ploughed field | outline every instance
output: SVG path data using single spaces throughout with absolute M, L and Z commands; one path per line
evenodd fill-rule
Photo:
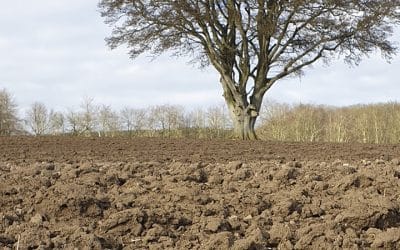
M 375 145 L 353 144 L 252 142 L 228 140 L 200 140 L 140 138 L 0 137 L 0 249 L 11 249 L 185 249 L 374 249 L 379 248 L 400 249 L 400 145 Z

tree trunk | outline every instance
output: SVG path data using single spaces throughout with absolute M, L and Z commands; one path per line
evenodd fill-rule
M 233 122 L 234 130 L 234 136 L 239 139 L 246 140 L 259 140 L 255 132 L 255 124 L 258 117 L 261 105 L 264 92 L 258 92 L 250 97 L 250 100 L 248 100 L 248 95 L 245 90 L 239 90 L 233 82 L 233 80 L 228 77 L 222 77 L 221 81 L 224 91 L 224 98 L 228 107 Z
M 234 123 L 233 121 L 234 129 L 234 136 L 239 139 L 246 140 L 257 140 L 258 138 L 255 132 L 255 124 L 257 117 L 252 117 L 251 114 L 246 114 L 239 116 L 233 117 Z
M 231 102 L 227 102 L 233 123 L 234 128 L 234 136 L 239 139 L 246 140 L 259 140 L 255 132 L 255 124 L 259 113 L 254 106 L 250 104 L 247 107 L 243 108 L 235 103 Z

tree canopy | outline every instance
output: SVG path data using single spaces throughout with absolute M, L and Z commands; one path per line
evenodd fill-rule
M 400 0 L 225 0 L 102 0 L 99 4 L 102 15 L 113 28 L 111 36 L 106 39 L 109 46 L 115 48 L 121 45 L 127 45 L 132 58 L 146 52 L 156 55 L 172 50 L 176 55 L 192 55 L 195 61 L 200 62 L 202 66 L 210 64 L 219 72 L 226 102 L 232 115 L 237 136 L 244 139 L 255 139 L 254 125 L 259 113 L 264 94 L 274 83 L 283 78 L 302 73 L 304 68 L 320 60 L 327 62 L 339 56 L 343 57 L 346 62 L 356 64 L 366 55 L 378 50 L 386 59 L 390 59 L 396 52 L 396 47 L 390 39 L 394 26 L 398 24 L 400 19 Z

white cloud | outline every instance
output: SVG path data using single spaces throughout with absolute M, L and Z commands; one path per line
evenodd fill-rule
M 300 79 L 296 78 L 282 81 L 272 88 L 268 95 L 269 98 L 291 102 L 315 103 L 333 105 L 349 105 L 363 103 L 384 102 L 394 100 L 400 101 L 400 87 L 396 69 L 400 68 L 400 61 L 397 57 L 390 65 L 384 60 L 376 56 L 365 60 L 357 67 L 350 67 L 339 60 L 330 66 L 317 66 L 307 71 L 305 76 Z

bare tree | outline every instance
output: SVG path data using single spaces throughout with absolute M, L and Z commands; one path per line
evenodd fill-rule
M 162 136 L 166 136 L 170 137 L 173 133 L 177 133 L 177 130 L 181 127 L 184 122 L 183 119 L 184 115 L 183 108 L 179 106 L 164 104 L 166 105 L 161 105 L 155 106 L 150 109 L 151 111 L 149 117 L 149 127 L 154 131 L 160 131 Z
M 162 106 L 155 106 L 148 109 L 150 110 L 149 114 L 148 121 L 148 126 L 149 128 L 152 132 L 153 136 L 159 131 L 161 131 L 163 137 L 167 126 L 167 119 L 163 110 Z
M 81 132 L 87 135 L 89 135 L 92 133 L 96 130 L 97 118 L 98 108 L 94 103 L 94 99 L 89 97 L 84 97 L 82 102 L 80 106 L 82 110 L 80 116 L 80 124 L 82 128 Z
M 134 130 L 137 134 L 138 133 L 145 128 L 147 116 L 146 118 L 146 109 L 139 109 L 126 107 L 121 110 L 120 115 L 121 122 L 124 129 L 131 135 Z
M 130 134 L 132 134 L 133 130 L 133 124 L 134 118 L 133 109 L 128 107 L 124 107 L 120 112 L 120 117 L 122 125 L 123 130 L 127 131 Z
M 17 106 L 14 100 L 10 94 L 4 89 L 0 91 L 0 136 L 9 135 L 11 135 L 17 133 L 19 129 L 19 120 L 17 117 Z
M 228 116 L 227 111 L 224 105 L 215 105 L 217 106 L 212 106 L 208 108 L 206 113 L 207 121 L 207 126 L 210 130 L 214 136 L 220 137 L 224 137 L 225 136 L 225 132 L 229 127 L 229 120 Z
M 288 134 L 287 132 L 289 123 L 288 124 L 287 117 L 289 113 L 290 115 L 291 110 L 291 106 L 287 104 L 282 104 L 277 102 L 273 100 L 267 100 L 263 106 L 263 112 L 261 118 L 262 125 L 258 132 L 262 138 L 277 140 L 283 141 L 287 140 Z
M 206 129 L 207 125 L 206 126 L 207 120 L 206 113 L 203 109 L 199 108 L 198 108 L 186 114 L 186 119 L 187 135 L 190 136 L 198 138 L 205 138 L 207 137 L 207 133 Z
M 350 140 L 351 132 L 349 128 L 351 124 L 354 126 L 354 121 L 350 119 L 349 110 L 348 108 L 344 108 L 336 109 L 333 108 L 329 110 L 329 113 L 326 126 L 326 141 L 333 142 L 339 142 L 337 143 L 347 142 Z M 353 118 L 354 120 L 354 115 Z
M 79 135 L 82 131 L 81 119 L 81 115 L 75 111 L 71 109 L 67 112 L 66 116 L 66 120 L 67 126 L 68 131 L 74 135 Z
M 191 116 L 193 120 L 192 123 L 192 127 L 199 129 L 201 128 L 205 128 L 206 126 L 206 114 L 204 111 L 204 110 L 198 108 L 191 112 L 190 115 Z
M 153 0 L 102 0 L 99 4 L 102 16 L 106 18 L 106 22 L 114 27 L 111 37 L 106 40 L 112 49 L 124 44 L 130 48 L 130 57 L 135 57 L 145 52 L 149 52 L 156 55 L 166 51 L 174 51 L 178 55 L 193 55 L 204 65 L 211 64 L 219 73 L 225 99 L 233 119 L 236 136 L 245 139 L 257 139 L 254 129 L 265 93 L 280 79 L 299 74 L 308 66 L 320 60 L 326 62 L 338 55 L 343 56 L 346 62 L 356 64 L 365 56 L 376 50 L 380 50 L 385 58 L 389 59 L 397 51 L 389 39 L 393 32 L 393 26 L 399 23 L 400 16 L 399 12 L 400 6 L 399 0 L 341 1 L 301 0 L 226 0 L 222 1 L 206 0 Z
M 170 137 L 171 135 L 175 134 L 175 136 L 178 136 L 178 134 L 183 127 L 184 125 L 184 109 L 182 106 L 176 105 L 163 105 L 164 110 L 167 121 L 168 136 Z
M 59 134 L 64 134 L 65 132 L 65 118 L 63 113 L 59 112 L 50 111 L 49 117 L 50 129 L 50 133 L 54 135 Z
M 270 114 L 263 120 L 264 124 L 258 128 L 260 136 L 265 139 L 274 140 L 311 142 L 315 141 L 338 142 L 348 142 L 371 143 L 398 143 L 400 139 L 399 116 L 400 104 L 395 102 L 383 103 L 363 105 L 354 105 L 346 107 L 339 107 L 308 105 L 301 104 L 290 106 L 284 104 L 274 103 L 269 103 L 267 112 L 264 112 Z
M 114 111 L 112 110 L 111 106 L 106 105 L 102 105 L 99 109 L 98 115 L 99 127 L 99 134 L 100 136 L 102 132 L 105 136 L 115 136 L 116 132 L 119 131 L 120 127 L 119 119 L 118 114 Z
M 48 132 L 49 126 L 50 124 L 49 119 L 49 115 L 48 111 L 46 107 L 43 103 L 38 102 L 34 102 L 31 106 L 29 110 L 27 111 L 26 116 L 26 124 L 35 135 L 42 135 Z

